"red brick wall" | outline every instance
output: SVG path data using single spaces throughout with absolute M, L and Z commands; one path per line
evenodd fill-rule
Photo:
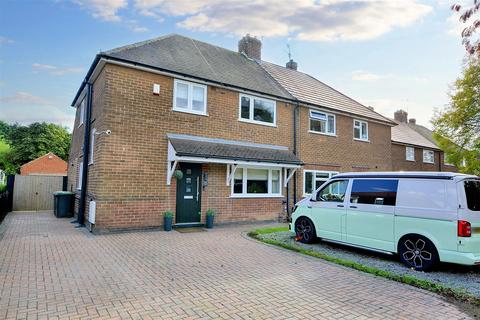
M 410 161 L 406 160 L 406 145 L 397 144 L 393 143 L 392 146 L 392 167 L 393 171 L 439 171 L 458 172 L 458 169 L 454 166 L 449 166 L 444 163 L 444 155 L 442 151 L 434 150 L 434 164 L 423 162 L 423 148 L 415 147 L 415 161 Z
M 46 175 L 67 175 L 67 162 L 60 158 L 54 154 L 50 153 L 31 161 L 25 164 L 20 167 L 20 174 L 23 175 L 39 174 Z

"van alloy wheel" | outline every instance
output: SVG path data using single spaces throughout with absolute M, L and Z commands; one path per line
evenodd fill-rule
M 314 227 L 313 224 L 310 219 L 302 217 L 303 218 L 299 218 L 295 224 L 295 228 L 296 236 L 299 241 L 303 243 L 310 243 L 314 241 L 316 232 Z
M 417 270 L 421 271 L 425 271 L 432 268 L 438 261 L 438 255 L 435 246 L 427 238 L 420 236 L 413 235 L 403 238 L 399 246 L 399 254 L 402 261 L 406 265 Z

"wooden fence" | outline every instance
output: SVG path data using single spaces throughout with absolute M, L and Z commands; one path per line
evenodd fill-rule
M 34 175 L 28 175 L 24 176 L 20 175 L 16 175 L 14 180 L 13 197 L 13 211 L 30 211 L 53 210 L 53 192 L 62 190 L 64 177 L 60 176 Z

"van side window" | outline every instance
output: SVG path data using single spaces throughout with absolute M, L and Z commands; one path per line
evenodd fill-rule
M 398 185 L 398 180 L 385 180 L 368 179 L 364 180 L 354 180 L 353 182 L 350 200 L 351 203 L 367 204 L 378 205 L 385 205 L 394 206 L 396 202 L 397 191 Z
M 338 180 L 330 183 L 326 186 L 317 192 L 316 199 L 317 201 L 330 202 L 343 202 L 345 197 L 346 190 L 348 185 L 348 180 Z
M 464 187 L 467 201 L 467 205 L 470 211 L 480 211 L 480 180 L 468 180 L 464 182 Z

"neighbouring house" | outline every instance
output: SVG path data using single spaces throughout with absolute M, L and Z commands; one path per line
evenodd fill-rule
M 403 110 L 399 110 L 394 113 L 394 121 L 398 124 L 391 129 L 392 151 L 392 170 L 397 171 L 444 171 L 457 172 L 458 170 L 453 164 L 449 164 L 445 160 L 444 152 L 437 145 L 433 137 L 433 132 L 427 128 L 416 123 L 416 120 L 412 118 L 408 119 L 408 113 Z
M 261 41 L 248 35 L 239 41 L 237 52 L 179 35 L 173 34 L 97 54 L 72 104 L 76 111 L 68 171 L 69 188 L 77 193 L 75 208 L 79 220 L 94 230 L 160 227 L 163 223 L 163 211 L 173 211 L 176 225 L 204 223 L 206 209 L 216 210 L 218 223 L 260 220 L 275 220 L 285 216 L 294 203 L 335 174 L 346 171 L 391 170 L 391 128 L 394 122 L 307 74 L 297 70 L 297 63 L 291 60 L 284 67 L 261 60 Z
M 53 153 L 50 152 L 29 162 L 24 164 L 20 168 L 20 175 L 50 175 L 67 176 L 67 171 L 68 163 Z

